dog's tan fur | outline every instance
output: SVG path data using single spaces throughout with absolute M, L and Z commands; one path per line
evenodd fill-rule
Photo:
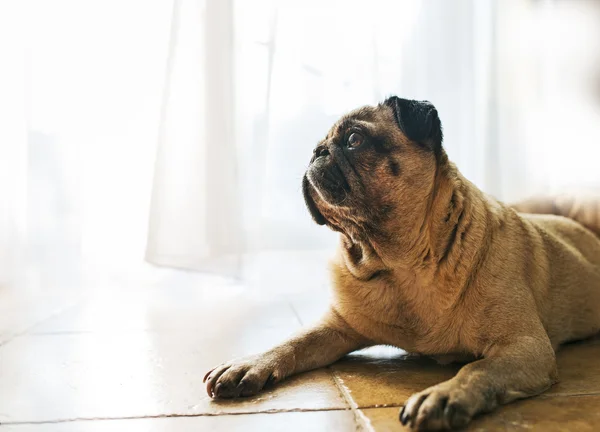
M 367 149 L 353 161 L 353 168 L 360 177 L 362 197 L 334 204 L 321 187 L 308 186 L 309 199 L 322 222 L 341 233 L 339 249 L 331 264 L 334 297 L 330 310 L 321 322 L 282 345 L 257 356 L 226 363 L 207 373 L 207 390 L 212 397 L 231 397 L 254 394 L 270 380 L 276 381 L 299 372 L 330 364 L 352 350 L 376 344 L 387 344 L 447 361 L 452 358 L 472 360 L 452 379 L 410 397 L 400 418 L 416 429 L 446 429 L 465 426 L 472 417 L 509 401 L 541 393 L 557 381 L 555 351 L 561 343 L 591 336 L 600 330 L 600 239 L 593 233 L 600 234 L 600 200 L 588 198 L 580 202 L 571 197 L 533 199 L 508 207 L 485 194 L 462 176 L 441 148 L 437 153 L 422 148 L 406 136 L 389 106 L 365 107 L 341 119 L 319 146 L 335 146 L 346 137 L 349 119 L 369 135 L 380 137 L 387 147 L 384 155 L 369 154 Z

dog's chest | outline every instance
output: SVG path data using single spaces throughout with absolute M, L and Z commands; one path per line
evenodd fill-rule
M 399 347 L 407 351 L 425 354 L 435 354 L 461 351 L 459 325 L 455 323 L 451 316 L 436 309 L 435 302 L 424 299 L 408 299 L 402 291 L 402 283 L 392 278 L 367 282 L 355 280 L 352 286 L 338 286 L 335 290 L 336 306 L 346 321 L 357 331 L 377 344 L 387 344 Z

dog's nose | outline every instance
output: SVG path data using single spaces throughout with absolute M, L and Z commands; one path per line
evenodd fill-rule
M 330 153 L 327 147 L 323 145 L 324 146 L 320 146 L 315 149 L 314 154 L 315 159 L 316 159 L 323 156 L 328 156 Z

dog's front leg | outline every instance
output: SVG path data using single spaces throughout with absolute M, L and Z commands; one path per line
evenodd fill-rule
M 497 344 L 491 348 L 484 358 L 464 366 L 454 378 L 411 396 L 400 413 L 400 419 L 403 424 L 409 424 L 415 430 L 440 430 L 462 428 L 477 414 L 491 411 L 501 404 L 508 403 L 517 399 L 539 394 L 549 388 L 557 379 L 557 375 L 554 351 L 547 336 L 544 334 L 537 337 L 523 336 L 506 343 Z
M 277 382 L 291 375 L 328 365 L 350 352 L 368 345 L 368 341 L 350 328 L 344 320 L 332 309 L 317 325 L 301 333 L 284 343 L 264 353 L 228 362 L 216 367 L 207 373 L 204 379 L 209 396 L 217 398 L 227 398 L 253 395 L 260 391 L 266 384 Z

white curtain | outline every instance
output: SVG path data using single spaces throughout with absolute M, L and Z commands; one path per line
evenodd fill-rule
M 34 285 L 136 281 L 157 271 L 142 259 L 154 264 L 236 276 L 249 267 L 271 274 L 278 261 L 315 260 L 324 268 L 321 252 L 334 247 L 336 235 L 312 223 L 304 207 L 299 184 L 314 145 L 341 114 L 361 105 L 376 103 L 391 94 L 430 100 L 438 107 L 444 127 L 446 149 L 463 173 L 483 189 L 507 201 L 537 190 L 576 184 L 597 185 L 600 128 L 598 3 L 591 0 L 378 0 L 374 1 L 198 0 L 0 0 L 0 285 L 16 280 L 19 275 Z M 270 269 L 259 267 L 267 253 Z
M 551 161 L 540 161 L 540 152 L 563 161 L 564 148 L 548 139 L 550 122 L 533 127 L 534 119 L 547 116 L 544 103 L 550 105 L 545 83 L 538 83 L 545 72 L 547 53 L 538 51 L 548 40 L 538 37 L 547 11 L 556 9 L 555 3 L 514 0 L 446 0 L 310 1 L 228 1 L 175 0 L 169 64 L 150 223 L 147 259 L 157 264 L 213 270 L 227 256 L 231 263 L 244 263 L 241 254 L 255 256 L 257 251 L 330 248 L 336 236 L 314 225 L 305 212 L 299 184 L 314 145 L 342 113 L 364 104 L 373 104 L 392 94 L 432 101 L 438 108 L 444 125 L 446 149 L 465 175 L 486 191 L 504 199 L 513 199 L 550 184 L 564 184 L 574 171 L 558 177 Z
M 0 288 L 15 282 L 24 265 L 24 245 L 26 241 L 26 230 L 27 162 L 26 130 L 25 117 L 25 67 L 24 32 L 20 26 L 23 16 L 21 9 L 13 6 L 9 12 L 6 4 L 0 4 L 0 83 L 0 255 Z
M 233 13 L 231 1 L 185 2 L 175 1 L 170 39 L 170 46 L 161 112 L 158 157 L 156 162 L 147 252 L 148 260 L 161 265 L 215 271 L 216 259 L 207 264 L 206 257 L 234 258 L 234 268 L 238 268 L 237 256 L 243 245 L 242 224 L 235 128 L 234 124 Z
M 143 260 L 146 240 L 148 212 L 156 149 L 159 112 L 166 61 L 172 2 L 160 0 L 84 0 L 1 0 L 0 5 L 0 272 L 0 284 L 48 290 L 52 288 L 77 287 L 90 281 L 101 285 L 117 279 L 136 278 L 147 270 Z

